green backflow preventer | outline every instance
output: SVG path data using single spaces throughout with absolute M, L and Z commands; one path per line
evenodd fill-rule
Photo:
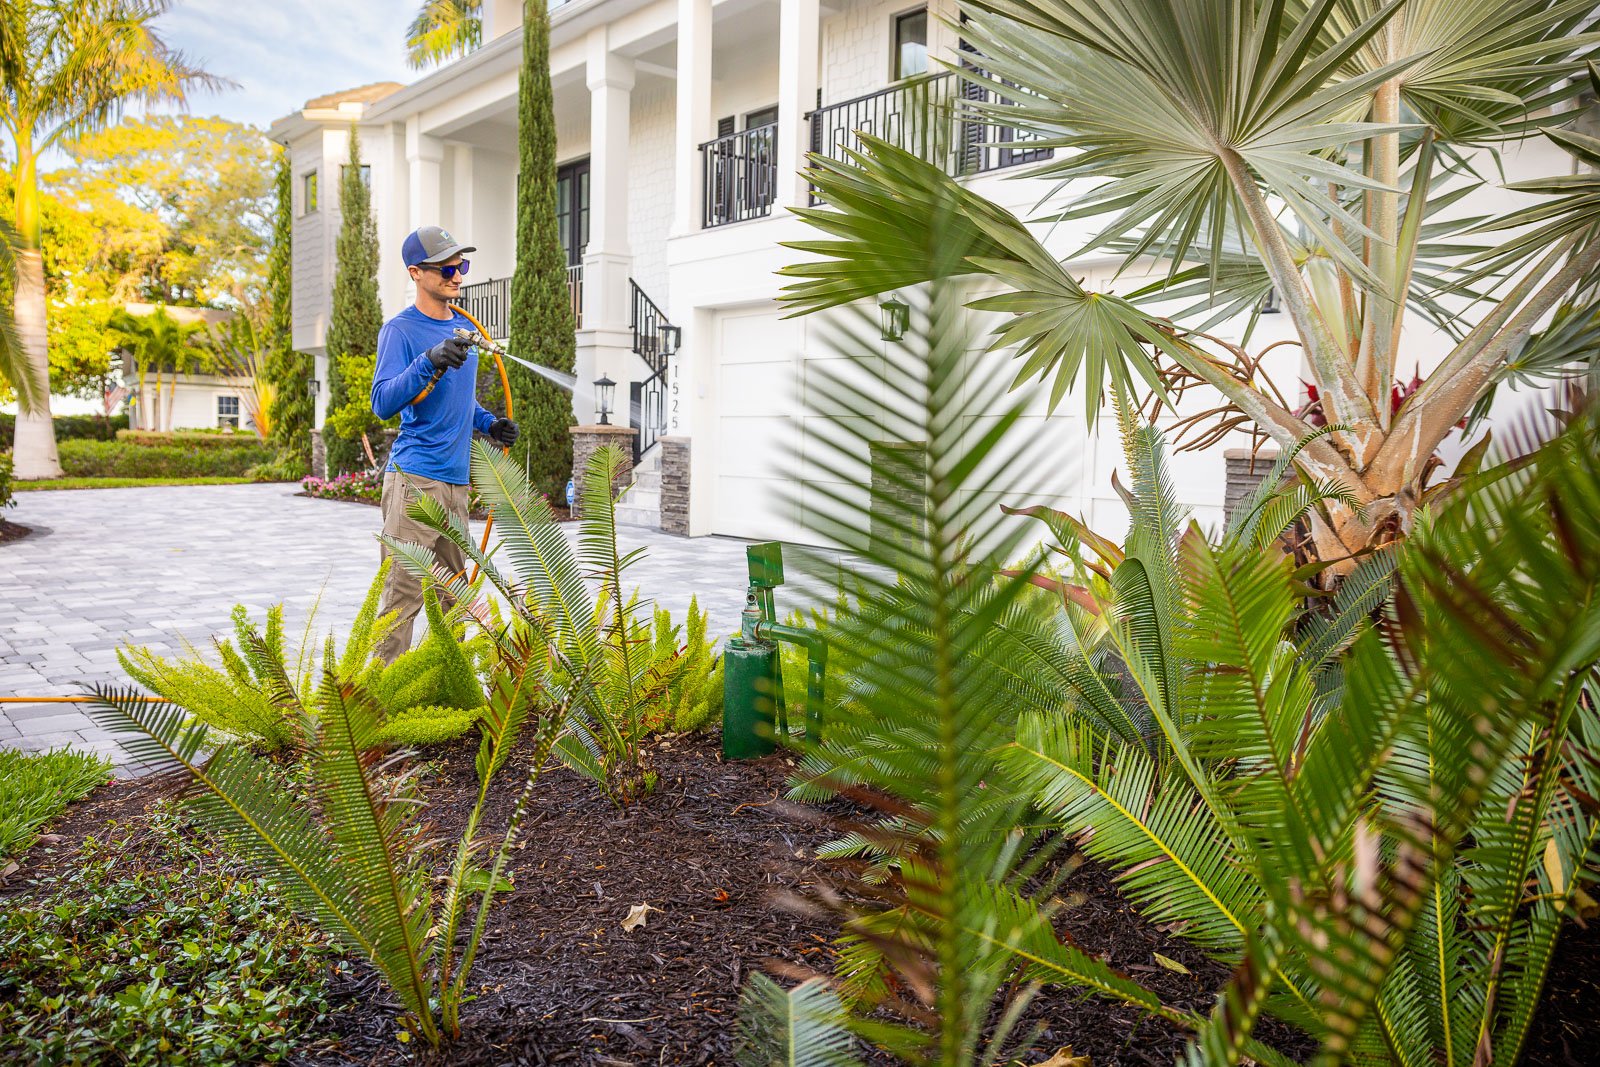
M 751 544 L 747 550 L 749 581 L 739 637 L 729 639 L 724 649 L 724 697 L 723 750 L 725 757 L 738 759 L 759 757 L 774 751 L 776 737 L 788 733 L 781 664 L 777 642 L 790 642 L 806 649 L 808 656 L 808 679 L 805 709 L 805 737 L 813 743 L 820 742 L 827 650 L 825 638 L 811 630 L 778 624 L 773 591 L 784 582 L 781 544 L 774 542 Z

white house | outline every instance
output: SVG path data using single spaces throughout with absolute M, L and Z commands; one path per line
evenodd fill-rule
M 952 0 L 552 0 L 551 73 L 558 131 L 560 209 L 574 302 L 581 312 L 574 412 L 580 423 L 595 419 L 590 383 L 604 374 L 618 383 L 619 407 L 633 411 L 644 455 L 630 519 L 652 522 L 659 436 L 688 441 L 688 533 L 787 538 L 799 536 L 805 500 L 785 490 L 785 472 L 800 449 L 807 381 L 821 361 L 838 359 L 821 316 L 785 320 L 774 299 L 782 282 L 773 272 L 799 256 L 779 243 L 815 235 L 789 208 L 808 203 L 808 187 L 797 174 L 807 150 L 838 152 L 858 127 L 906 138 L 904 123 L 956 84 L 928 56 L 953 56 L 959 43 L 938 17 L 956 14 Z M 520 0 L 484 0 L 484 47 L 404 87 L 380 85 L 324 97 L 274 124 L 270 134 L 289 149 L 295 186 L 294 343 L 321 354 L 332 280 L 337 188 L 350 123 L 359 127 L 381 242 L 380 292 L 386 316 L 406 306 L 410 286 L 397 254 L 403 236 L 417 225 L 437 222 L 476 246 L 465 304 L 501 334 L 513 263 Z M 1076 402 L 1047 417 L 1042 396 L 1026 418 L 1028 435 L 1053 449 L 1047 499 L 1113 534 L 1125 520 L 1110 477 L 1121 453 L 1111 425 L 1091 433 Z M 1008 181 L 1039 152 L 1001 128 L 929 136 L 928 157 L 1026 218 L 1043 192 L 1039 181 Z M 1216 449 L 1175 457 L 1177 481 L 1202 522 L 1221 522 L 1224 497 L 1224 454 Z M 1525 169 L 1533 175 L 1564 172 L 1571 162 L 1541 146 Z M 1047 237 L 1065 255 L 1086 232 L 1064 225 Z M 1442 343 L 1408 333 L 1426 366 Z M 1078 272 L 1092 279 L 1105 274 L 1106 262 L 1085 261 Z M 1299 371 L 1291 356 L 1279 379 L 1292 387 Z M 1006 473 L 989 490 L 1006 501 Z M 993 372 L 1014 373 L 1001 359 Z

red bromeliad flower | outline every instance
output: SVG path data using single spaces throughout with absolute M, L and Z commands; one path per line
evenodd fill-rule
M 1307 402 L 1294 414 L 1313 427 L 1321 428 L 1328 424 L 1321 402 L 1319 390 L 1315 384 L 1302 381 L 1307 394 Z M 1391 406 L 1391 416 L 1397 414 L 1405 402 L 1422 386 L 1423 381 L 1418 370 L 1414 370 L 1413 378 L 1408 382 L 1403 383 L 1397 379 L 1392 385 L 1390 394 Z M 1468 420 L 1464 417 L 1456 424 L 1457 428 L 1465 429 Z

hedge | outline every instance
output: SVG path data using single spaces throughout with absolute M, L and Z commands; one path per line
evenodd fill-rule
M 12 490 L 13 460 L 10 452 L 0 452 L 0 509 L 11 506 L 15 503 Z
M 113 477 L 136 478 L 225 476 L 245 476 L 251 467 L 270 461 L 275 457 L 274 448 L 259 442 L 242 447 L 211 447 L 188 441 L 157 446 L 117 441 L 67 440 L 59 443 L 60 462 L 68 477 Z
M 116 441 L 126 444 L 141 446 L 163 446 L 180 445 L 201 448 L 225 448 L 268 447 L 254 432 L 242 432 L 227 434 L 210 431 L 187 431 L 161 432 L 141 430 L 123 429 L 117 432 Z
M 57 441 L 77 439 L 111 440 L 118 432 L 126 430 L 129 425 L 129 417 L 125 415 L 112 416 L 109 420 L 96 415 L 74 415 L 56 416 L 53 421 Z M 16 415 L 0 412 L 0 450 L 11 450 L 14 441 Z

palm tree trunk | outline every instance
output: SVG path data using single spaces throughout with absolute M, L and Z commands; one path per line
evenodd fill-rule
M 46 306 L 42 256 L 35 242 L 18 250 L 14 313 L 18 335 L 28 362 L 42 382 L 48 382 L 48 356 Z M 45 389 L 39 403 L 18 412 L 14 443 L 14 474 L 19 481 L 62 477 L 51 414 L 49 391 Z

